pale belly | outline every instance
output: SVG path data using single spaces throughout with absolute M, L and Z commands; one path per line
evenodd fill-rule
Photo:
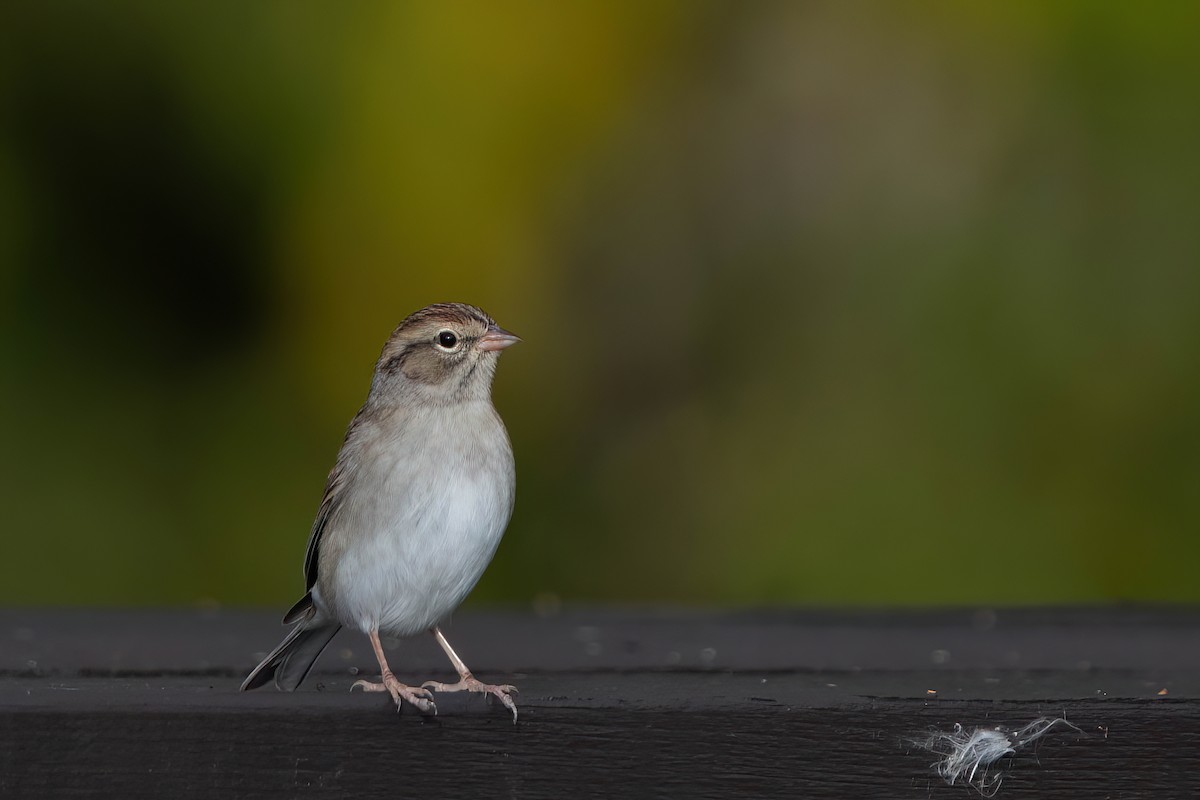
M 328 571 L 323 563 L 316 600 L 326 613 L 348 626 L 366 633 L 373 629 L 390 636 L 409 636 L 428 629 L 442 621 L 465 599 L 492 559 L 511 514 L 514 488 L 511 452 L 505 436 L 503 448 L 488 448 L 488 457 L 460 453 L 423 453 L 422 464 L 394 463 L 383 457 L 368 469 L 354 492 L 357 501 L 341 510 L 328 539 L 333 545 Z

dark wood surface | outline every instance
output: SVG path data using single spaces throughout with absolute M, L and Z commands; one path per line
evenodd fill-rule
M 480 678 L 519 685 L 520 722 L 482 698 L 443 694 L 436 719 L 396 711 L 383 696 L 348 692 L 356 674 L 376 671 L 365 638 L 342 632 L 299 693 L 236 692 L 240 679 L 283 634 L 275 613 L 214 611 L 3 610 L 0 618 L 0 797 L 250 797 L 341 796 L 569 798 L 574 797 L 682 797 L 923 798 L 979 796 L 964 785 L 948 786 L 929 768 L 935 758 L 912 741 L 959 724 L 1017 727 L 1043 716 L 1068 718 L 1079 730 L 1058 729 L 999 765 L 1005 774 L 997 797 L 1097 798 L 1200 797 L 1200 611 L 1193 609 L 1099 609 L 902 612 L 698 612 L 577 609 L 548 616 L 517 612 L 463 612 L 444 630 Z M 392 644 L 388 655 L 401 680 L 449 679 L 449 666 L 429 636 Z

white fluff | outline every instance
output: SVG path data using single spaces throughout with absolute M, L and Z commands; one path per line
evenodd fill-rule
M 915 745 L 941 756 L 931 766 L 950 786 L 961 780 L 974 788 L 983 796 L 992 797 L 998 792 L 1004 776 L 1002 772 L 988 770 L 995 762 L 1043 736 L 1060 725 L 1082 732 L 1064 718 L 1050 718 L 1042 717 L 1016 730 L 1007 729 L 1002 726 L 967 729 L 956 723 L 950 733 L 935 731 L 925 738 L 912 741 Z

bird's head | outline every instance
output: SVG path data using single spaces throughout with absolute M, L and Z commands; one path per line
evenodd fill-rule
M 520 339 L 497 326 L 494 320 L 478 307 L 457 303 L 442 303 L 429 306 L 411 314 L 398 325 L 385 345 L 377 364 L 371 392 L 372 398 L 380 402 L 423 402 L 441 405 L 488 398 L 499 353 Z

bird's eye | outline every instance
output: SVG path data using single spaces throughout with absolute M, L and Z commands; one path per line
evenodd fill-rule
M 458 342 L 458 337 L 452 332 L 448 330 L 443 330 L 438 334 L 437 341 L 442 348 L 449 350 L 454 348 Z

